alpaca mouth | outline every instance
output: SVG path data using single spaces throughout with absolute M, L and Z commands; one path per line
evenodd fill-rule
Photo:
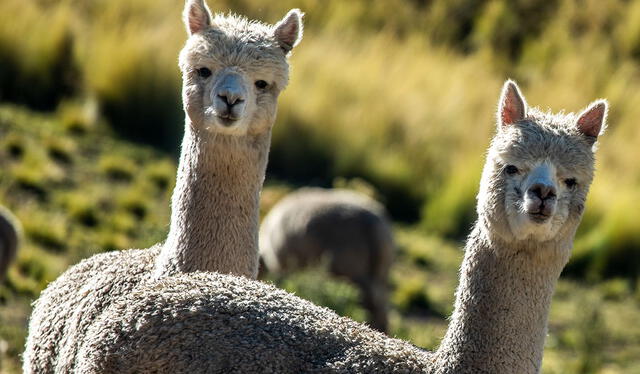
M 541 224 L 547 221 L 550 217 L 550 215 L 543 212 L 541 211 L 537 211 L 539 212 L 534 212 L 528 213 L 529 218 L 535 223 Z
M 238 118 L 229 113 L 224 113 L 226 114 L 222 114 L 216 115 L 218 121 L 221 125 L 225 127 L 229 127 L 233 125 L 237 120 Z

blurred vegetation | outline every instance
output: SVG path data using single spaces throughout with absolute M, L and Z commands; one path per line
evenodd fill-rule
M 293 52 L 291 83 L 280 99 L 278 121 L 274 129 L 265 200 L 268 206 L 299 185 L 344 186 L 345 181 L 368 187 L 386 204 L 398 226 L 401 249 L 393 274 L 393 332 L 421 346 L 435 348 L 446 327 L 461 255 L 457 248 L 475 219 L 475 197 L 485 150 L 494 128 L 494 114 L 499 88 L 507 76 L 520 82 L 529 103 L 554 110 L 578 111 L 600 96 L 611 101 L 610 126 L 598 153 L 598 170 L 573 255 L 554 301 L 544 367 L 544 373 L 640 373 L 640 334 L 635 323 L 640 317 L 640 223 L 633 209 L 640 203 L 640 133 L 634 124 L 640 113 L 640 2 L 621 0 L 453 0 L 278 0 L 217 0 L 211 4 L 214 11 L 232 11 L 273 23 L 295 6 L 306 12 L 304 42 Z M 98 251 L 147 246 L 162 239 L 167 229 L 169 197 L 175 174 L 175 157 L 183 131 L 177 54 L 186 37 L 180 18 L 183 2 L 172 0 L 2 0 L 0 8 L 0 130 L 0 202 L 13 210 L 23 222 L 27 240 L 0 291 L 0 347 L 1 371 L 16 371 L 30 302 L 45 285 L 69 265 Z M 366 317 L 355 303 L 358 291 L 338 282 L 318 289 L 319 272 L 315 270 L 283 281 L 282 286 L 361 320 Z

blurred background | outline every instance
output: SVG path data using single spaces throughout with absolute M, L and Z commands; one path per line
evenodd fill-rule
M 571 261 L 562 276 L 553 302 L 543 364 L 543 373 L 640 373 L 640 130 L 640 1 L 616 0 L 452 0 L 219 0 L 209 2 L 214 13 L 231 11 L 274 24 L 293 6 L 306 11 L 304 40 L 293 52 L 290 85 L 281 97 L 263 200 L 264 213 L 290 190 L 303 185 L 352 188 L 376 197 L 385 204 L 393 219 L 398 251 L 392 270 L 390 334 L 429 349 L 437 348 L 451 311 L 463 241 L 475 218 L 475 199 L 486 148 L 494 130 L 494 116 L 500 88 L 507 76 L 517 80 L 530 104 L 556 111 L 579 111 L 594 99 L 605 97 L 610 101 L 609 128 L 598 150 L 598 169 Z M 177 54 L 187 36 L 181 21 L 182 0 L 1 0 L 0 9 L 0 204 L 10 209 L 23 224 L 24 241 L 0 288 L 0 372 L 18 373 L 31 303 L 44 287 L 71 264 L 100 251 L 149 246 L 164 239 L 168 228 L 169 206 L 183 124 Z M 318 268 L 279 280 L 286 289 L 363 322 L 367 316 L 358 302 L 358 289 Z

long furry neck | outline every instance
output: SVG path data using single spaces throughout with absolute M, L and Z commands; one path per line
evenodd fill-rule
M 460 283 L 457 290 L 454 310 L 446 336 L 436 354 L 438 373 L 538 373 L 540 369 L 549 308 L 556 282 L 567 260 L 571 241 L 541 243 L 532 241 L 513 243 L 506 243 L 490 235 L 486 227 L 479 221 L 467 242 L 465 255 L 460 271 Z
M 218 135 L 205 131 L 193 129 L 188 123 L 184 135 L 176 185 L 172 198 L 172 212 L 169 234 L 156 263 L 154 278 L 173 275 L 179 272 L 212 271 L 255 277 L 257 273 L 258 257 L 259 196 L 264 179 L 270 141 L 270 133 L 237 137 Z

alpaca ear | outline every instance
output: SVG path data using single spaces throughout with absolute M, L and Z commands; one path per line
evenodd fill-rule
M 597 100 L 589 105 L 580 115 L 576 123 L 578 130 L 594 143 L 599 135 L 600 135 L 604 132 L 606 125 L 606 119 L 608 111 L 608 104 L 606 100 Z
M 497 117 L 500 129 L 508 125 L 513 124 L 525 118 L 526 116 L 526 110 L 527 104 L 516 83 L 512 80 L 508 80 L 504 83 L 499 102 L 499 107 Z
M 303 31 L 302 19 L 304 15 L 299 9 L 291 9 L 284 18 L 275 25 L 273 35 L 286 55 L 299 43 L 302 37 Z
M 183 18 L 188 34 L 192 35 L 201 31 L 211 26 L 211 13 L 204 0 L 186 0 L 185 7 L 183 13 Z

